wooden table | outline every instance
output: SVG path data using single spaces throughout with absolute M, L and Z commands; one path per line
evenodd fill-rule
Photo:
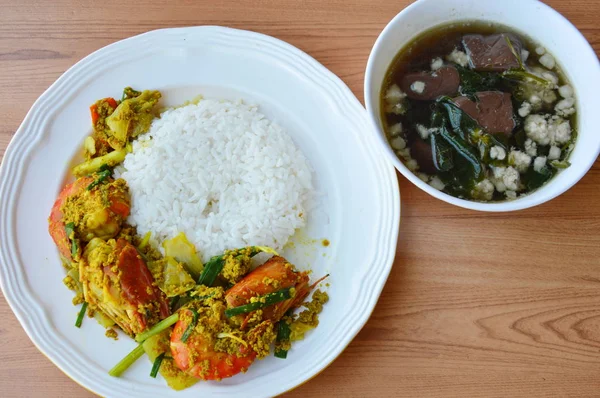
M 551 202 L 529 210 L 508 214 L 486 214 L 460 209 L 431 198 L 401 177 L 402 221 L 395 264 L 381 298 L 369 322 L 343 354 L 321 374 L 288 395 L 292 396 L 521 397 L 600 397 L 600 165 L 599 161 L 574 188 Z M 280 38 L 304 50 L 342 78 L 361 100 L 365 65 L 373 42 L 386 23 L 410 1 L 402 0 L 329 0 L 180 1 L 160 2 L 150 1 L 0 0 L 0 157 L 34 100 L 71 65 L 96 49 L 127 37 L 158 28 L 206 24 L 223 25 L 262 32 Z M 2 297 L 0 304 L 0 395 L 4 397 L 80 397 L 92 395 L 65 376 L 32 345 Z M 600 0 L 553 0 L 547 2 L 574 22 L 596 49 L 600 51 Z

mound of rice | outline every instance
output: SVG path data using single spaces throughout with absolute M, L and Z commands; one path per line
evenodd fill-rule
M 159 120 L 155 119 L 149 131 L 134 141 L 132 153 L 128 154 L 121 168 L 114 173 L 128 182 L 132 198 L 132 207 L 129 221 L 142 235 L 149 231 L 158 243 L 183 231 L 205 260 L 228 249 L 252 245 L 264 245 L 281 249 L 297 228 L 305 226 L 305 215 L 313 190 L 310 168 L 306 159 L 283 129 L 260 113 L 257 107 L 240 102 L 202 100 L 198 103 L 164 111 Z

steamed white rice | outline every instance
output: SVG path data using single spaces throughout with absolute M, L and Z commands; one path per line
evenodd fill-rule
M 260 113 L 257 107 L 239 102 L 211 100 L 202 100 L 198 103 L 166 111 L 154 121 L 149 131 L 133 142 L 133 152 L 127 155 L 122 167 L 114 173 L 127 181 L 133 201 L 129 221 L 142 235 L 150 231 L 157 244 L 183 231 L 205 260 L 228 249 L 252 245 L 267 245 L 281 250 L 296 229 L 304 226 L 307 209 L 313 190 L 310 168 L 306 159 L 283 129 Z

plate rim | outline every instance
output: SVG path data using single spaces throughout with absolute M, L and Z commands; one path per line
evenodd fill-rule
M 221 36 L 228 39 L 242 39 L 264 45 L 261 51 L 271 56 L 286 56 L 285 62 L 298 61 L 311 67 L 311 73 L 301 72 L 304 76 L 333 90 L 323 90 L 324 95 L 344 101 L 339 104 L 340 111 L 344 106 L 351 109 L 361 131 L 372 131 L 366 111 L 354 94 L 340 78 L 308 54 L 287 42 L 261 33 L 221 26 L 204 25 L 176 28 L 157 29 L 112 43 L 95 51 L 83 58 L 68 69 L 40 95 L 28 112 L 8 145 L 0 167 L 0 195 L 3 199 L 0 203 L 0 257 L 0 286 L 8 304 L 29 338 L 40 352 L 76 383 L 94 393 L 109 396 L 113 392 L 108 384 L 82 377 L 74 370 L 69 358 L 52 353 L 49 337 L 44 337 L 25 309 L 28 300 L 39 307 L 42 326 L 50 324 L 43 309 L 31 295 L 16 248 L 16 221 L 13 216 L 20 190 L 10 183 L 23 181 L 23 166 L 27 164 L 31 151 L 45 135 L 41 133 L 34 134 L 36 124 L 42 123 L 49 117 L 42 112 L 49 98 L 62 89 L 77 72 L 89 64 L 96 63 L 110 55 L 109 50 L 125 49 L 141 41 L 162 36 L 166 38 L 182 34 L 200 32 L 217 37 Z M 396 173 L 392 164 L 377 156 L 379 150 L 370 134 L 365 134 L 363 138 L 365 149 L 371 153 L 375 168 L 381 171 L 381 180 L 391 195 L 384 197 L 388 212 L 385 234 L 377 245 L 372 263 L 381 263 L 379 275 L 370 281 L 370 287 L 361 282 L 360 290 L 370 294 L 362 301 L 365 308 L 353 323 L 351 327 L 331 354 L 315 367 L 302 374 L 291 382 L 282 383 L 276 394 L 287 392 L 305 383 L 319 374 L 339 356 L 362 329 L 372 314 L 391 270 L 395 256 L 400 224 L 400 192 Z M 269 45 L 281 53 L 269 53 Z M 25 145 L 23 152 L 16 151 Z

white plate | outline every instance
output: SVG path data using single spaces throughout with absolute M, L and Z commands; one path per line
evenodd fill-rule
M 369 318 L 389 273 L 394 257 L 399 225 L 400 201 L 396 176 L 393 168 L 376 149 L 364 109 L 343 82 L 312 58 L 289 44 L 261 34 L 219 27 L 194 27 L 154 31 L 113 44 L 90 55 L 68 70 L 36 101 L 8 147 L 0 172 L 0 241 L 1 283 L 4 294 L 23 327 L 35 345 L 69 376 L 85 387 L 103 396 L 154 396 L 193 397 L 210 395 L 229 396 L 270 396 L 287 391 L 316 375 L 340 354 Z M 144 357 L 120 378 L 109 377 L 107 371 L 135 346 L 125 335 L 116 341 L 104 337 L 104 329 L 88 318 L 80 330 L 73 326 L 78 309 L 70 304 L 72 294 L 61 282 L 64 275 L 56 250 L 47 232 L 47 216 L 68 172 L 68 161 L 77 153 L 85 136 L 90 133 L 89 105 L 99 98 L 118 95 L 128 85 L 140 89 L 157 89 L 164 93 L 165 105 L 174 105 L 197 96 L 237 99 L 259 103 L 261 111 L 284 127 L 312 163 L 317 188 L 322 194 L 318 207 L 310 214 L 306 230 L 296 237 L 296 249 L 285 253 L 300 267 L 313 269 L 315 277 L 330 271 L 330 302 L 325 306 L 319 327 L 294 346 L 286 361 L 271 357 L 254 364 L 247 373 L 219 382 L 202 382 L 182 392 L 171 391 L 162 380 L 149 378 L 150 362 Z M 306 242 L 307 237 L 318 239 L 327 238 L 333 243 L 327 248 Z

